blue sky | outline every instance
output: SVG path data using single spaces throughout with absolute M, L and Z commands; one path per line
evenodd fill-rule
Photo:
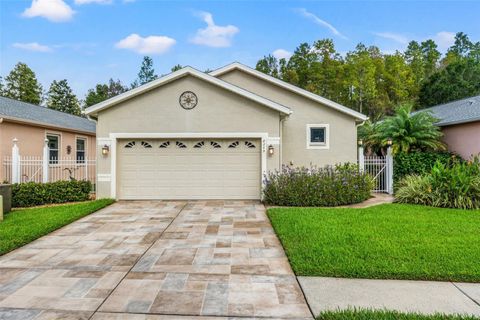
M 45 90 L 53 80 L 67 79 L 80 99 L 89 88 L 112 77 L 128 84 L 135 79 L 143 55 L 149 55 L 153 58 L 156 71 L 160 74 L 168 73 L 174 64 L 189 65 L 201 69 L 215 69 L 235 60 L 253 66 L 260 57 L 272 53 L 281 56 L 288 56 L 300 42 L 311 42 L 324 38 L 332 38 L 338 51 L 344 53 L 353 49 L 359 41 L 369 45 L 377 45 L 386 53 L 404 49 L 409 40 L 435 39 L 442 52 L 451 44 L 455 32 L 464 31 L 475 41 L 480 41 L 480 24 L 478 18 L 480 2 L 440 1 L 378 1 L 372 2 L 348 1 L 175 1 L 111 0 L 0 0 L 0 75 L 5 76 L 18 61 L 26 62 L 36 73 Z

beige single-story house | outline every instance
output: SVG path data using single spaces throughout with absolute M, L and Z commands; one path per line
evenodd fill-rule
M 440 120 L 436 124 L 441 128 L 443 135 L 443 140 L 447 145 L 449 151 L 456 153 L 465 159 L 469 159 L 473 156 L 480 154 L 480 95 L 451 102 L 445 104 L 439 105 L 422 110 L 431 112 L 431 114 Z
M 97 121 L 97 196 L 121 199 L 260 199 L 264 176 L 268 171 L 281 169 L 283 164 L 297 166 L 324 165 L 347 162 L 357 162 L 357 126 L 368 118 L 363 114 L 238 63 L 234 63 L 209 73 L 187 67 L 88 108 L 85 113 Z
M 84 159 L 95 158 L 96 142 L 95 144 L 96 126 L 95 122 L 84 118 L 61 112 L 44 107 L 7 98 L 0 96 L 0 160 L 2 164 L 0 168 L 0 178 L 4 181 L 10 181 L 5 164 L 5 160 L 12 155 L 13 140 L 15 139 L 21 156 L 34 158 L 42 157 L 46 138 L 48 141 L 50 161 L 54 163 L 59 159 L 71 158 L 82 163 Z

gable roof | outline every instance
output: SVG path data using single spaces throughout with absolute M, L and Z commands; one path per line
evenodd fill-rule
M 51 127 L 83 132 L 91 134 L 95 134 L 96 130 L 96 125 L 93 121 L 77 116 L 36 105 L 19 101 L 4 97 L 0 97 L 0 118 L 3 118 L 7 120 L 30 123 L 36 125 Z
M 435 117 L 441 120 L 435 124 L 439 126 L 445 126 L 464 123 L 472 122 L 476 121 L 480 121 L 480 95 L 472 97 L 451 102 L 435 106 L 425 109 L 417 111 L 415 113 L 427 111 L 430 111 L 434 117 Z
M 231 71 L 237 69 L 254 76 L 262 79 L 283 88 L 300 95 L 317 102 L 336 110 L 351 116 L 359 120 L 365 121 L 369 118 L 365 115 L 340 104 L 293 85 L 249 67 L 238 62 L 233 63 L 213 71 L 209 74 L 216 77 Z
M 161 86 L 174 81 L 185 76 L 190 75 L 227 90 L 235 93 L 248 99 L 280 112 L 288 115 L 292 112 L 289 108 L 239 87 L 188 66 L 161 77 L 160 78 L 133 89 L 85 109 L 86 114 L 94 116 L 100 111 L 111 107 L 117 104 Z

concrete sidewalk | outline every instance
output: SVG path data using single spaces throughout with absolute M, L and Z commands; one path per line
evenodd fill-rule
M 300 283 L 309 305 L 315 316 L 324 311 L 353 308 L 386 309 L 404 312 L 416 312 L 424 314 L 441 313 L 446 314 L 462 314 L 480 316 L 480 283 L 460 283 L 425 281 L 391 280 L 357 279 L 352 279 L 317 277 L 298 277 Z

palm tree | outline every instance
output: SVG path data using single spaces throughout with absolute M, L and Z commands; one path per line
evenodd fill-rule
M 358 128 L 358 138 L 362 140 L 365 149 L 367 154 L 373 154 L 371 153 L 378 154 L 381 150 L 381 137 L 379 129 L 379 122 L 372 122 L 371 120 L 367 120 L 365 123 Z
M 434 124 L 438 121 L 429 111 L 421 111 L 412 114 L 412 105 L 408 104 L 402 104 L 397 109 L 395 115 L 385 118 L 379 125 L 380 139 L 382 145 L 386 145 L 389 138 L 393 141 L 393 153 L 403 152 L 407 153 L 416 150 L 445 150 L 447 146 L 440 140 L 443 135 L 439 127 Z

